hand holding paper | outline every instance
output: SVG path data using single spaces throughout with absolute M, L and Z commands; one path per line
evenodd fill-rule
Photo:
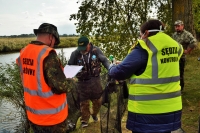
M 81 70 L 83 66 L 73 65 L 66 65 L 64 68 L 64 73 L 66 77 L 67 78 L 71 78 L 75 77 L 77 73 Z

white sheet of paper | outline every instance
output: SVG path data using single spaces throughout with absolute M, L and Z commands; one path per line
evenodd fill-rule
M 66 65 L 64 68 L 64 73 L 66 77 L 67 78 L 71 78 L 75 77 L 77 73 L 81 70 L 83 66 L 73 65 Z

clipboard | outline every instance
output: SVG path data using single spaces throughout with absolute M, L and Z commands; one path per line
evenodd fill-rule
M 64 73 L 66 78 L 71 78 L 75 77 L 78 72 L 80 72 L 83 67 L 84 66 L 72 65 L 66 65 L 64 68 Z

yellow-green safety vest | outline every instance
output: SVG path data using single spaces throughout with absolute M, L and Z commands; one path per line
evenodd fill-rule
M 136 113 L 149 114 L 158 114 L 171 112 L 181 110 L 182 108 L 182 103 L 180 87 L 179 60 L 183 53 L 183 49 L 181 45 L 175 41 L 170 37 L 164 33 L 159 32 L 154 36 L 152 36 L 147 39 L 143 40 L 139 40 L 139 43 L 143 49 L 145 49 L 148 53 L 148 60 L 146 68 L 144 72 L 140 76 L 132 75 L 130 80 L 129 89 L 128 111 Z

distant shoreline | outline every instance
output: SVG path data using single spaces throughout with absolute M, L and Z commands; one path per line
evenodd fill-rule
M 0 54 L 2 54 L 13 53 L 18 52 L 27 45 L 27 44 L 36 39 L 36 37 L 0 37 Z M 76 47 L 77 45 L 78 37 L 76 36 L 70 36 L 66 37 L 60 37 L 60 43 L 59 45 L 55 47 L 55 49 L 58 48 L 65 48 Z

